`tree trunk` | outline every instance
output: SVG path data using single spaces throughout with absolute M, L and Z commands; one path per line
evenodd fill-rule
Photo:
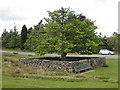
M 66 57 L 67 53 L 63 53 L 61 56 L 61 61 L 65 61 L 66 59 Z

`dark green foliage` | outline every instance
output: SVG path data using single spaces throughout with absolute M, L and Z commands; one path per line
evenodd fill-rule
M 14 27 L 14 32 L 11 28 L 10 32 L 7 32 L 6 29 L 4 31 L 2 35 L 2 39 L 1 37 L 2 41 L 2 47 L 9 48 L 15 48 L 19 47 L 19 36 L 15 25 Z
M 9 48 L 14 48 L 18 47 L 18 33 L 15 25 L 14 27 L 14 32 L 11 31 L 11 37 L 9 42 L 8 45 Z
M 42 25 L 43 20 L 39 20 L 41 21 L 35 26 L 34 27 L 35 30 L 39 30 L 41 27 L 41 23 Z
M 1 38 L 2 42 L 2 46 L 5 47 L 9 47 L 7 45 L 9 41 L 9 40 L 11 37 L 11 36 L 6 30 L 5 28 Z
M 119 34 L 116 32 L 114 32 L 112 36 L 108 38 L 110 44 L 108 45 L 111 46 L 112 50 L 117 51 L 118 53 L 119 48 L 118 50 L 119 46 Z
M 25 48 L 30 50 L 35 51 L 36 45 L 37 47 L 39 43 L 36 43 L 36 38 L 38 42 L 39 41 L 40 43 L 40 38 L 39 38 L 42 33 L 43 35 L 44 31 L 42 23 L 42 20 L 40 20 L 40 21 L 36 26 L 35 25 L 33 30 L 31 27 L 31 31 L 30 28 L 28 31 L 26 43 L 24 45 Z M 30 31 L 30 33 L 28 32 Z M 41 37 L 42 39 L 42 36 Z
M 111 50 L 117 51 L 118 53 L 119 44 L 118 46 L 119 42 L 118 40 L 120 39 L 118 38 L 119 34 L 115 32 L 114 32 L 112 36 L 108 37 L 103 37 L 102 39 L 103 45 L 101 45 L 101 48 Z
M 26 48 L 24 46 L 25 41 L 26 43 L 27 35 L 27 29 L 26 25 L 23 25 L 21 32 L 21 44 L 20 48 L 22 49 Z
M 27 32 L 29 35 L 32 31 L 33 29 L 34 28 L 30 27 Z

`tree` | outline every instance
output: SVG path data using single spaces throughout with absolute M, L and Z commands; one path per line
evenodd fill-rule
M 42 21 L 41 19 L 40 21 L 36 26 L 35 25 L 33 29 L 31 28 L 29 28 L 27 36 L 27 39 L 24 45 L 25 48 L 30 50 L 35 51 L 35 47 L 39 44 L 35 42 L 37 41 L 36 40 L 40 41 L 39 40 L 38 36 L 39 38 L 39 34 L 41 34 L 43 32 L 44 34 L 43 29 Z M 39 32 L 39 30 L 41 31 Z M 43 30 L 41 30 L 40 29 L 41 29 Z M 42 37 L 41 36 L 41 38 L 42 38 Z
M 1 38 L 2 42 L 2 46 L 6 48 L 15 48 L 19 47 L 19 37 L 16 27 L 16 25 L 14 25 L 14 32 L 11 28 L 10 32 L 7 32 L 6 29 L 4 31 Z
M 39 20 L 41 21 L 35 26 L 34 27 L 35 30 L 39 30 L 41 27 L 41 23 L 42 25 L 43 20 Z
M 5 28 L 1 38 L 2 42 L 2 47 L 7 47 L 7 45 L 9 41 L 10 37 L 11 39 L 10 35 L 6 30 Z
M 56 53 L 61 55 L 61 60 L 65 60 L 67 53 L 76 52 L 81 51 L 79 50 L 84 50 L 95 51 L 100 42 L 100 40 L 99 36 L 96 35 L 95 30 L 97 27 L 93 24 L 95 23 L 81 14 L 79 15 L 75 15 L 73 10 L 72 12 L 70 8 L 64 8 L 62 7 L 58 10 L 56 10 L 52 12 L 48 11 L 49 17 L 50 18 L 44 18 L 44 19 L 46 22 L 35 34 L 36 30 L 32 30 L 34 31 L 30 34 L 29 39 L 32 38 L 30 39 L 35 40 L 32 43 L 36 52 L 36 53 L 40 53 L 42 55 L 46 53 Z
M 119 44 L 118 39 L 118 33 L 117 32 L 113 32 L 113 35 L 110 37 L 108 37 L 109 45 L 107 46 L 111 47 L 111 50 L 118 51 L 118 42 Z
M 117 32 L 113 32 L 112 36 L 108 37 L 104 36 L 102 39 L 103 44 L 100 46 L 102 49 L 114 50 L 114 51 L 118 52 L 119 44 L 118 46 L 119 42 L 118 39 L 119 41 L 119 34 Z
M 16 25 L 14 25 L 14 31 L 11 30 L 10 33 L 11 38 L 10 39 L 8 44 L 7 44 L 9 48 L 17 48 L 18 46 L 18 33 L 16 27 Z
M 25 41 L 26 43 L 27 35 L 27 29 L 26 25 L 23 25 L 21 32 L 21 47 L 19 48 L 24 49 L 25 48 L 24 45 Z
M 32 32 L 33 28 L 31 27 L 30 27 L 27 32 L 27 34 L 30 34 Z
M 108 37 L 106 37 L 106 34 L 102 39 L 103 44 L 99 46 L 103 49 L 113 50 L 112 49 L 112 47 L 111 42 L 110 42 Z
M 0 36 L 0 48 L 2 48 L 2 41 Z

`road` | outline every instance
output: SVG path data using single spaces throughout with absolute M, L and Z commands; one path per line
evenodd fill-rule
M 67 55 L 67 57 L 100 57 L 113 58 L 118 58 L 118 55 Z M 35 53 L 30 53 L 22 52 L 18 52 L 18 54 L 29 55 L 35 55 Z M 43 56 L 59 56 L 61 55 L 53 54 L 46 54 Z M 3 52 L 12 53 L 14 52 L 8 51 L 4 51 L 0 50 L 0 52 Z M 119 55 L 119 57 L 120 57 L 120 56 Z
M 118 55 L 67 55 L 67 57 L 100 57 L 113 58 L 118 58 Z M 53 54 L 45 54 L 45 56 L 59 56 L 61 55 Z

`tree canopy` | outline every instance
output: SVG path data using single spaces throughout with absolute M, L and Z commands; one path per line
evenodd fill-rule
M 54 12 L 48 11 L 49 16 L 48 18 L 44 18 L 45 22 L 43 25 L 41 21 L 40 25 L 39 30 L 35 28 L 34 27 L 33 31 L 29 34 L 28 39 L 26 43 L 27 46 L 32 46 L 32 48 L 35 52 L 40 54 L 42 55 L 48 53 L 56 53 L 61 55 L 61 59 L 64 60 L 68 52 L 69 53 L 74 52 L 78 52 L 81 50 L 87 50 L 92 51 L 94 52 L 99 44 L 100 44 L 100 39 L 99 35 L 96 35 L 95 29 L 97 29 L 98 28 L 94 25 L 94 21 L 92 21 L 81 14 L 77 15 L 74 14 L 76 13 L 69 8 L 65 8 L 61 7 L 60 9 L 56 10 L 52 11 Z
M 21 32 L 21 47 L 19 48 L 24 49 L 25 48 L 24 45 L 25 41 L 26 43 L 27 35 L 27 29 L 26 25 L 23 25 Z
M 99 53 L 97 52 L 101 49 L 115 50 L 113 51 L 118 52 L 120 47 L 119 46 L 119 40 L 120 34 L 119 34 L 116 32 L 114 32 L 112 36 L 108 37 L 101 37 L 100 35 L 96 34 L 95 30 L 97 29 L 97 26 L 94 25 L 95 21 L 93 21 L 82 14 L 75 14 L 75 11 L 73 11 L 69 8 L 65 8 L 61 7 L 60 9 L 52 11 L 48 11 L 48 18 L 44 18 L 36 25 L 33 26 L 35 27 L 31 27 L 27 30 L 26 24 L 25 26 L 24 24 L 21 30 L 21 33 L 19 34 L 16 28 L 16 26 L 14 23 L 14 27 L 13 31 L 12 29 L 8 32 L 5 28 L 1 38 L 2 47 L 7 48 L 18 48 L 31 50 L 39 54 L 39 55 L 43 55 L 47 53 L 56 53 L 60 55 L 61 55 L 62 60 L 65 60 L 65 55 L 66 57 L 67 53 L 73 53 L 81 51 L 90 51 L 94 53 Z
M 15 48 L 19 47 L 19 37 L 15 24 L 14 27 L 14 32 L 11 28 L 10 32 L 7 32 L 6 29 L 4 31 L 1 38 L 2 40 L 2 46 L 6 48 Z
M 119 46 L 118 43 L 119 45 L 119 40 L 118 42 L 119 38 L 119 34 L 117 32 L 113 32 L 112 36 L 108 37 L 104 36 L 102 39 L 103 45 L 101 45 L 102 48 L 110 50 L 114 50 L 114 51 L 118 52 L 119 48 L 118 50 Z

